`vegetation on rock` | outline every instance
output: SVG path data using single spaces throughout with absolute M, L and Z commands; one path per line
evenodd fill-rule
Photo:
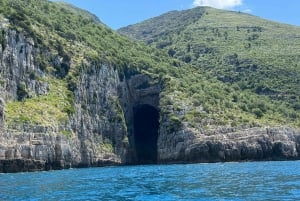
M 21 101 L 14 101 L 6 103 L 6 107 L 7 115 L 6 122 L 8 125 L 19 124 L 27 124 L 49 126 L 58 126 L 67 123 L 68 119 L 68 115 L 71 115 L 74 111 L 72 103 L 73 99 L 73 95 L 67 88 L 66 83 L 62 81 L 57 79 L 49 78 L 48 82 L 50 83 L 50 92 L 46 95 L 27 98 Z
M 139 43 L 135 43 L 111 30 L 97 19 L 94 15 L 74 7 L 71 5 L 59 2 L 50 2 L 46 0 L 28 0 L 24 1 L 18 0 L 14 1 L 6 0 L 0 1 L 0 13 L 1 19 L 8 19 L 9 23 L 8 27 L 1 27 L 1 35 L 0 41 L 4 50 L 6 41 L 5 34 L 8 29 L 12 29 L 24 34 L 28 37 L 33 39 L 35 46 L 38 50 L 35 56 L 35 63 L 45 74 L 46 80 L 51 86 L 51 90 L 61 89 L 62 94 L 69 94 L 76 89 L 79 75 L 92 65 L 100 68 L 102 64 L 108 65 L 112 68 L 118 69 L 120 78 L 129 77 L 133 74 L 147 70 L 148 75 L 156 77 L 161 68 L 172 68 L 173 60 L 159 50 L 151 48 Z M 26 86 L 23 84 L 18 87 L 18 100 L 11 100 L 7 105 L 7 111 L 6 120 L 8 125 L 14 122 L 35 123 L 45 125 L 52 125 L 53 121 L 61 122 L 61 118 L 64 118 L 73 113 L 72 102 L 73 104 L 72 96 L 68 95 L 58 96 L 53 96 L 52 91 L 48 95 L 36 97 L 28 97 L 26 91 Z M 47 106 L 46 113 L 54 115 L 50 118 L 41 118 L 40 110 Z M 36 101 L 43 108 L 37 109 Z
M 91 65 L 101 67 L 101 64 L 106 64 L 119 71 L 120 80 L 137 73 L 143 73 L 149 75 L 161 83 L 163 87 L 160 97 L 161 116 L 165 116 L 171 121 L 170 130 L 178 129 L 185 124 L 200 129 L 207 129 L 222 126 L 238 126 L 283 125 L 300 126 L 300 88 L 299 46 L 300 28 L 269 22 L 250 15 L 207 8 L 196 8 L 191 10 L 179 12 L 172 12 L 136 25 L 120 30 L 120 32 L 137 39 L 146 41 L 151 47 L 139 42 L 134 42 L 125 37 L 118 34 L 99 21 L 94 15 L 64 3 L 52 2 L 44 0 L 1 0 L 0 5 L 0 16 L 9 20 L 9 28 L 23 33 L 34 40 L 34 44 L 39 51 L 35 59 L 36 63 L 46 76 L 45 80 L 50 84 L 51 91 L 46 95 L 27 97 L 26 92 L 26 86 L 20 86 L 20 100 L 13 100 L 7 103 L 7 111 L 6 120 L 8 124 L 13 123 L 27 122 L 35 124 L 52 125 L 62 121 L 67 121 L 69 115 L 74 112 L 72 91 L 76 90 L 79 74 Z M 0 40 L 3 50 L 6 46 L 5 36 L 5 29 L 1 28 Z M 60 63 L 55 62 L 57 57 Z
M 161 49 L 171 57 L 177 58 L 193 67 L 193 72 L 180 79 L 180 85 L 177 90 L 182 87 L 185 95 L 191 98 L 191 103 L 196 107 L 184 117 L 195 123 L 207 120 L 205 124 L 226 124 L 238 125 L 242 123 L 275 124 L 300 126 L 299 104 L 300 100 L 300 50 L 299 46 L 300 28 L 293 26 L 272 22 L 244 13 L 219 10 L 207 7 L 198 7 L 190 10 L 171 12 L 143 22 L 120 29 L 119 32 L 136 40 L 142 41 L 154 47 Z

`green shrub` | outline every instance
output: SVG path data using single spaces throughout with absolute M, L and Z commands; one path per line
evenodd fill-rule
M 28 93 L 26 89 L 26 84 L 23 82 L 22 82 L 18 84 L 17 87 L 17 99 L 20 101 L 24 100 L 27 96 L 28 98 Z

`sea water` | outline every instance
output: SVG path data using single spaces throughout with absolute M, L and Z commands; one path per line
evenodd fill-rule
M 197 164 L 173 165 L 149 165 L 95 168 L 81 169 L 73 169 L 58 171 L 6 174 L 0 174 L 0 200 L 6 201 L 13 200 L 112 200 L 120 201 L 127 200 L 148 200 L 150 201 L 161 200 L 171 201 L 176 200 L 244 200 L 300 200 L 300 161 L 290 161 L 286 162 L 255 162 L 233 163 Z

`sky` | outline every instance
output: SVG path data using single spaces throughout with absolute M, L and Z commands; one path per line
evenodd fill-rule
M 76 6 L 89 11 L 98 16 L 101 21 L 113 29 L 117 29 L 128 25 L 137 23 L 142 21 L 162 14 L 169 11 L 189 9 L 198 6 L 208 6 L 222 9 L 246 12 L 258 16 L 262 18 L 284 23 L 300 26 L 300 0 L 125 0 L 62 0 L 65 2 L 70 3 Z

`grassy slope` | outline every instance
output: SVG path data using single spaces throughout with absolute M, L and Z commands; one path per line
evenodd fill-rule
M 6 106 L 6 122 L 9 126 L 15 123 L 19 124 L 25 122 L 31 124 L 40 124 L 46 126 L 58 126 L 67 122 L 68 120 L 68 114 L 73 111 L 72 106 L 70 99 L 73 99 L 73 94 L 69 91 L 67 89 L 66 83 L 60 80 L 58 80 L 51 78 L 46 79 L 50 84 L 50 92 L 46 95 L 42 96 L 38 96 L 21 101 L 15 101 L 9 102 Z
M 217 79 L 230 88 L 234 88 L 232 95 L 233 100 L 230 104 L 238 107 L 236 112 L 242 116 L 246 114 L 254 114 L 261 123 L 290 124 L 299 126 L 300 94 L 300 28 L 268 21 L 247 14 L 224 11 L 206 7 L 199 7 L 194 9 L 181 12 L 171 12 L 135 25 L 129 26 L 119 30 L 120 33 L 127 35 L 138 40 L 142 40 L 154 47 L 162 49 L 170 55 L 192 65 L 201 72 L 205 72 L 208 79 Z M 197 87 L 193 95 L 201 99 L 203 89 Z M 221 104 L 220 109 L 227 113 L 229 108 Z M 224 114 L 231 119 L 236 114 Z M 210 106 L 216 105 L 203 99 Z M 221 97 L 225 94 L 217 92 Z M 220 112 L 214 110 L 215 114 Z

